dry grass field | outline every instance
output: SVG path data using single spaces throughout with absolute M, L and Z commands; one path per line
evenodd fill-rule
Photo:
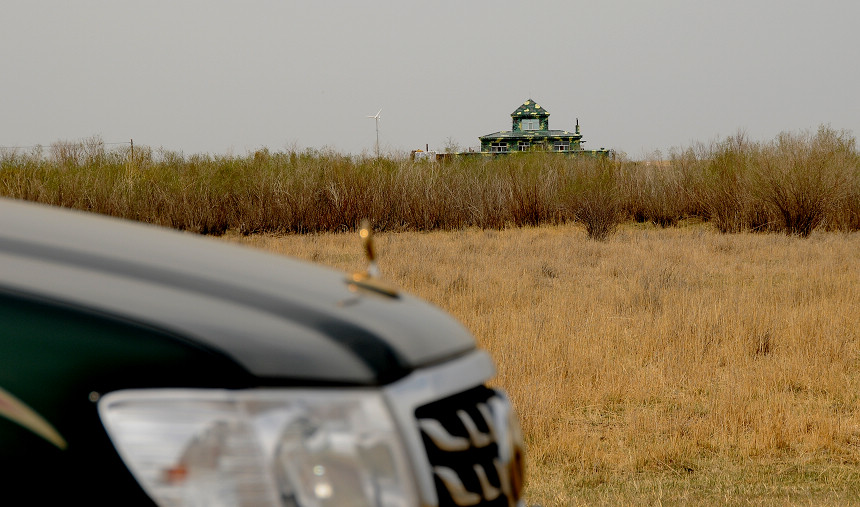
M 529 451 L 527 501 L 544 505 L 702 503 L 775 505 L 860 503 L 860 233 L 815 232 L 808 238 L 770 234 L 719 234 L 708 224 L 684 224 L 664 230 L 646 225 L 624 225 L 604 243 L 588 240 L 582 226 L 566 225 L 484 231 L 386 233 L 377 236 L 383 275 L 410 292 L 430 300 L 458 317 L 494 357 L 499 370 L 494 382 L 509 391 L 522 418 Z M 357 240 L 351 233 L 277 236 L 227 234 L 226 239 L 352 271 L 365 267 Z

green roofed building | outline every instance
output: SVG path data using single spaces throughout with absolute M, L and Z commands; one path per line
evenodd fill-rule
M 488 134 L 480 137 L 481 153 L 502 154 L 526 151 L 550 151 L 573 154 L 585 154 L 601 156 L 608 156 L 610 152 L 604 149 L 594 150 L 584 150 L 581 146 L 583 142 L 578 120 L 574 131 L 558 130 L 549 129 L 549 120 L 550 112 L 529 98 L 511 114 L 512 122 L 512 130 Z

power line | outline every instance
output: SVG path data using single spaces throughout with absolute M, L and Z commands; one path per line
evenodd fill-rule
M 58 144 L 69 144 L 84 145 L 88 144 L 84 141 L 58 141 L 53 143 L 47 144 L 40 144 L 24 146 L 0 146 L 0 149 L 21 149 L 44 148 L 49 148 L 53 145 Z M 131 141 L 125 141 L 123 142 L 100 142 L 95 144 L 108 146 L 115 145 L 131 145 Z

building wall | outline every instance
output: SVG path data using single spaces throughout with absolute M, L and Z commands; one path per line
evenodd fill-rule
M 526 119 L 535 119 L 533 118 L 512 118 L 512 129 L 514 132 L 518 132 L 522 131 L 521 126 L 521 120 Z M 549 130 L 548 120 L 548 116 L 545 117 L 540 118 L 536 118 L 540 120 L 540 130 Z
M 557 138 L 555 137 L 548 138 L 530 139 L 524 137 L 520 138 L 486 139 L 481 141 L 481 152 L 490 152 L 492 144 L 496 142 L 503 142 L 507 144 L 509 152 L 517 151 L 518 141 L 529 141 L 531 144 L 531 149 L 539 151 L 552 151 L 555 140 L 562 140 L 570 143 L 569 150 L 574 151 L 581 149 L 581 140 L 564 137 Z

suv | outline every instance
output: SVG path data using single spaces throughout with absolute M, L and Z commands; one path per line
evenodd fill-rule
M 437 308 L 388 287 L 371 273 L 349 275 L 219 241 L 143 224 L 0 198 L 0 448 L 3 496 L 29 504 L 112 504 L 287 506 L 520 506 L 523 448 L 515 415 L 505 394 L 484 385 L 494 372 L 490 359 L 459 324 Z

